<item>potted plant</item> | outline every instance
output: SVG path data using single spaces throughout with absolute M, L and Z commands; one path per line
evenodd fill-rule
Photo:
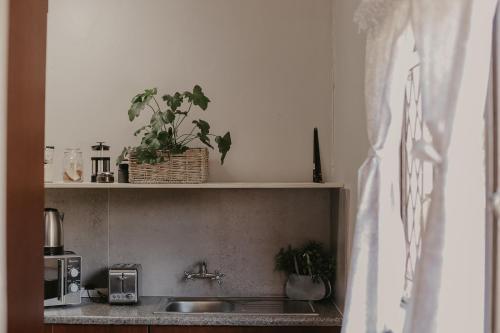
M 195 85 L 192 91 L 176 92 L 172 95 L 168 94 L 162 97 L 163 108 L 156 97 L 158 93 L 158 89 L 147 89 L 133 98 L 128 112 L 129 120 L 133 121 L 140 116 L 142 111 L 147 110 L 151 112 L 150 122 L 135 131 L 134 136 L 142 136 L 140 145 L 135 147 L 125 147 L 117 161 L 118 165 L 128 154 L 129 160 L 129 179 L 131 183 L 199 183 L 206 182 L 208 177 L 208 148 L 192 148 L 188 146 L 195 140 L 214 150 L 212 139 L 218 147 L 221 157 L 222 165 L 231 146 L 231 137 L 229 132 L 222 136 L 211 134 L 209 123 L 202 119 L 192 120 L 192 129 L 184 133 L 180 133 L 180 127 L 196 107 L 203 111 L 207 110 L 210 100 L 203 92 L 201 86 Z
M 288 248 L 281 248 L 279 252 L 275 257 L 275 270 L 284 272 L 287 276 L 287 280 L 285 288 L 286 295 L 291 299 L 312 301 L 331 297 L 333 293 L 332 290 L 332 284 L 335 278 L 335 262 L 333 256 L 325 250 L 324 246 L 319 242 L 311 241 L 300 247 L 294 248 L 289 245 Z

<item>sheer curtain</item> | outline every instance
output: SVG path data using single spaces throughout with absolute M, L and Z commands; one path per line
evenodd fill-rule
M 400 215 L 399 188 L 399 154 L 404 98 L 404 88 L 411 59 L 409 55 L 414 47 L 408 31 L 409 14 L 409 1 L 399 1 L 380 6 L 380 1 L 373 5 L 369 2 L 365 2 L 358 13 L 364 12 L 364 16 L 358 16 L 361 25 L 377 25 L 369 29 L 367 37 L 365 92 L 368 134 L 371 147 L 367 158 L 359 172 L 359 204 L 353 242 L 352 255 L 343 328 L 344 333 L 381 332 L 395 326 L 400 326 L 401 317 L 400 302 L 404 286 L 405 258 L 405 249 L 403 229 Z
M 484 108 L 487 88 L 493 17 L 497 0 L 364 0 L 360 6 L 356 18 L 361 27 L 367 29 L 366 86 L 366 102 L 369 136 L 372 148 L 359 173 L 360 199 L 354 237 L 343 333 L 385 332 L 427 333 L 438 332 L 484 332 L 485 195 L 484 176 Z M 431 133 L 432 141 L 417 143 L 414 156 L 434 163 L 434 184 L 426 229 L 423 235 L 421 257 L 417 264 L 414 286 L 408 307 L 401 306 L 404 274 L 404 238 L 399 212 L 399 163 L 399 151 L 395 148 L 399 145 L 404 93 L 403 88 L 414 45 L 421 59 L 421 83 L 424 120 Z
M 404 332 L 483 332 L 485 307 L 485 233 L 486 219 L 484 114 L 490 65 L 493 24 L 496 0 L 439 0 L 414 0 L 412 4 L 412 19 L 417 49 L 422 60 L 421 73 L 422 105 L 424 112 L 424 119 L 431 133 L 433 143 L 421 144 L 422 150 L 416 153 L 417 157 L 426 158 L 425 151 L 434 153 L 434 188 L 422 246 L 421 258 L 417 266 L 416 279 Z

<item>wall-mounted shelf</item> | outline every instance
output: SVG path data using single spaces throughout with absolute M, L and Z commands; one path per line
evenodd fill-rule
M 106 184 L 90 183 L 68 183 L 56 182 L 54 183 L 45 183 L 45 188 L 48 189 L 330 189 L 343 188 L 345 184 L 339 183 L 325 183 L 319 184 L 315 183 L 285 182 L 280 183 L 266 182 L 244 183 L 229 182 L 217 183 L 191 184 L 139 184 L 117 183 Z

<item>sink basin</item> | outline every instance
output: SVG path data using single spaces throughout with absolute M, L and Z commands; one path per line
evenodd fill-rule
M 167 304 L 166 311 L 169 312 L 192 313 L 223 313 L 232 312 L 235 307 L 234 303 L 227 301 L 219 301 L 215 300 L 211 301 L 206 300 L 198 300 L 196 301 L 172 301 Z
M 295 301 L 279 298 L 170 298 L 167 303 L 164 311 L 160 311 L 155 313 L 182 313 L 186 314 L 209 313 L 225 313 L 247 315 L 257 314 L 262 315 L 271 315 L 275 314 L 286 315 L 318 315 L 313 307 L 311 302 L 299 301 Z

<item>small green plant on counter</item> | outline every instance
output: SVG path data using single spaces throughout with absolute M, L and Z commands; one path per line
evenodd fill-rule
M 277 271 L 281 271 L 288 275 L 294 274 L 305 275 L 312 275 L 312 279 L 318 283 L 321 279 L 330 281 L 333 284 L 335 277 L 335 261 L 333 257 L 324 247 L 320 242 L 311 241 L 300 247 L 294 248 L 290 245 L 286 248 L 281 248 L 279 252 L 275 257 L 275 268 Z
M 208 108 L 210 100 L 203 92 L 201 86 L 197 85 L 192 90 L 183 93 L 177 92 L 171 95 L 164 95 L 162 99 L 166 106 L 161 107 L 156 97 L 158 92 L 157 88 L 147 89 L 142 93 L 137 94 L 131 101 L 131 106 L 128 112 L 129 120 L 133 121 L 138 118 L 144 109 L 148 109 L 153 113 L 149 123 L 135 131 L 134 136 L 142 135 L 141 144 L 134 148 L 126 147 L 118 158 L 117 164 L 121 163 L 126 156 L 133 150 L 139 163 L 157 164 L 163 162 L 164 158 L 157 152 L 167 151 L 173 154 L 181 154 L 189 149 L 188 145 L 195 139 L 214 150 L 212 140 L 213 138 L 221 155 L 221 164 L 223 164 L 227 153 L 231 146 L 231 137 L 229 132 L 222 136 L 215 135 L 210 132 L 210 125 L 204 120 L 200 119 L 192 121 L 193 126 L 191 131 L 183 134 L 179 133 L 179 128 L 190 114 L 194 105 L 204 111 Z

